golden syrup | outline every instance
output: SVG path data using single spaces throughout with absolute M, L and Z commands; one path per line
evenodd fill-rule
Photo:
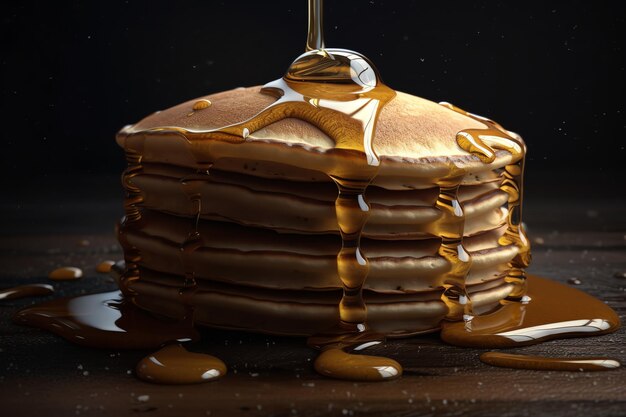
M 179 344 L 172 344 L 164 347 L 158 351 L 144 358 L 137 364 L 135 372 L 138 378 L 148 382 L 159 384 L 194 384 L 212 381 L 222 377 L 226 374 L 227 370 L 226 365 L 219 359 L 213 356 L 205 354 L 189 352 L 184 347 Z
M 438 251 L 439 255 L 448 261 L 450 268 L 443 278 L 441 285 L 444 290 L 442 299 L 448 308 L 447 319 L 458 320 L 462 318 L 467 321 L 473 316 L 470 299 L 465 286 L 465 281 L 473 260 L 470 254 L 463 245 L 463 241 L 465 226 L 465 218 L 462 205 L 458 199 L 458 192 L 463 175 L 441 183 L 440 190 L 435 206 L 443 213 L 438 222 L 440 226 L 437 234 L 442 240 Z
M 389 380 L 397 378 L 401 376 L 403 370 L 401 365 L 395 360 L 384 357 L 352 354 L 347 352 L 342 349 L 333 347 L 323 349 L 314 362 L 314 368 L 321 375 L 337 379 L 357 381 L 363 381 L 372 382 Z
M 202 99 L 195 102 L 192 108 L 195 111 L 206 109 L 212 105 L 211 101 L 206 99 Z
M 49 273 L 48 278 L 55 281 L 63 281 L 74 280 L 82 278 L 84 272 L 80 268 L 72 267 L 62 267 L 54 270 Z
M 515 245 L 518 249 L 518 253 L 509 265 L 509 270 L 506 281 L 512 284 L 513 288 L 509 296 L 513 299 L 520 299 L 524 296 L 526 289 L 526 276 L 524 270 L 531 262 L 530 245 L 522 224 L 523 192 L 523 180 L 526 152 L 526 147 L 521 137 L 515 133 L 507 130 L 497 123 L 489 119 L 468 112 L 446 102 L 440 104 L 458 113 L 462 114 L 482 123 L 487 127 L 483 129 L 466 129 L 458 132 L 456 136 L 457 144 L 466 151 L 476 156 L 484 163 L 492 163 L 496 158 L 497 149 L 505 150 L 511 154 L 511 162 L 503 169 L 500 189 L 508 194 L 508 200 L 507 209 L 508 213 L 507 224 L 507 229 L 499 241 L 500 246 Z
M 54 293 L 54 289 L 51 285 L 45 284 L 29 284 L 25 285 L 9 288 L 0 290 L 0 301 L 7 300 L 17 299 L 29 297 L 41 296 L 45 296 Z
M 99 273 L 110 273 L 112 268 L 115 263 L 116 262 L 109 260 L 107 260 L 100 263 L 96 266 L 96 271 Z
M 469 323 L 454 322 L 444 322 L 441 333 L 442 340 L 452 345 L 481 348 L 506 348 L 536 344 L 547 340 L 561 338 L 597 335 L 613 332 L 619 328 L 620 320 L 616 313 L 602 301 L 570 286 L 561 284 L 554 281 L 531 275 L 527 277 L 528 285 L 525 301 L 502 301 L 500 308 L 491 313 L 477 316 Z
M 202 246 L 202 237 L 198 228 L 202 207 L 202 198 L 200 190 L 202 184 L 207 181 L 210 174 L 211 163 L 207 163 L 203 170 L 198 170 L 196 174 L 186 177 L 181 180 L 181 186 L 191 203 L 195 214 L 194 214 L 192 227 L 187 236 L 180 247 L 180 261 L 184 271 L 185 275 L 183 286 L 180 290 L 181 294 L 190 295 L 195 289 L 197 285 L 195 278 L 194 266 L 192 260 L 193 253 Z
M 124 252 L 125 268 L 123 273 L 119 279 L 119 285 L 123 294 L 129 296 L 133 294 L 129 287 L 135 281 L 139 280 L 139 264 L 141 261 L 141 256 L 139 250 L 128 242 L 126 232 L 132 225 L 139 224 L 142 218 L 141 207 L 143 200 L 143 196 L 140 189 L 134 184 L 133 179 L 143 171 L 143 152 L 145 137 L 142 135 L 132 135 L 125 139 L 125 153 L 128 166 L 122 176 L 122 184 L 126 194 L 124 209 L 125 215 L 117 226 L 118 240 L 123 248 Z
M 44 329 L 60 336 L 73 343 L 91 347 L 109 349 L 137 349 L 154 348 L 168 342 L 185 340 L 196 340 L 200 337 L 189 321 L 175 321 L 159 319 L 136 307 L 128 300 L 123 298 L 119 291 L 58 299 L 19 310 L 13 317 L 15 323 Z
M 574 372 L 604 371 L 616 369 L 621 367 L 620 361 L 603 357 L 586 357 L 556 358 L 537 356 L 513 354 L 498 352 L 485 352 L 480 356 L 480 360 L 485 363 L 493 366 L 520 369 L 536 370 L 557 371 L 576 371 Z

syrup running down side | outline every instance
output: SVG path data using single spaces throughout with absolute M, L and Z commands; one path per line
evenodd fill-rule
M 511 153 L 511 162 L 505 166 L 502 176 L 501 190 L 508 194 L 508 209 L 507 230 L 498 243 L 504 246 L 509 245 L 515 245 L 518 249 L 518 254 L 510 263 L 506 280 L 514 286 L 509 297 L 513 299 L 520 299 L 524 297 L 526 289 L 526 276 L 524 270 L 529 266 L 531 259 L 529 241 L 522 226 L 523 190 L 523 181 L 526 153 L 526 147 L 520 136 L 513 132 L 507 130 L 497 123 L 489 119 L 465 111 L 447 102 L 439 103 L 452 110 L 485 124 L 486 129 L 466 129 L 457 133 L 457 143 L 464 150 L 476 156 L 486 164 L 495 161 L 497 148 Z

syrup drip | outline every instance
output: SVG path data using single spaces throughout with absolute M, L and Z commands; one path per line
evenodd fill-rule
M 115 263 L 116 262 L 109 260 L 99 263 L 96 267 L 96 271 L 99 273 L 110 273 L 111 269 Z
M 558 358 L 554 358 L 503 353 L 499 352 L 485 352 L 480 356 L 480 360 L 485 363 L 493 366 L 520 369 L 558 371 L 605 371 L 619 368 L 621 365 L 619 361 L 612 359 L 600 357 Z
M 72 267 L 62 267 L 54 270 L 49 273 L 48 278 L 55 281 L 63 281 L 74 280 L 82 278 L 83 274 L 82 270 L 80 268 Z
M 507 130 L 497 123 L 489 119 L 465 111 L 447 102 L 442 102 L 440 104 L 458 113 L 462 114 L 482 123 L 487 127 L 483 129 L 466 129 L 457 133 L 456 139 L 459 146 L 466 151 L 476 156 L 484 163 L 492 163 L 496 158 L 496 149 L 508 150 L 512 157 L 512 162 L 503 169 L 502 176 L 502 181 L 500 189 L 509 195 L 507 206 L 508 213 L 507 224 L 507 229 L 504 234 L 499 240 L 499 245 L 517 245 L 518 253 L 509 264 L 509 270 L 505 280 L 514 286 L 508 298 L 515 299 L 521 299 L 526 291 L 526 275 L 524 269 L 530 264 L 531 258 L 529 242 L 522 225 L 523 189 L 523 177 L 526 153 L 526 147 L 521 137 L 515 133 Z
M 196 340 L 200 337 L 189 321 L 168 321 L 159 319 L 136 307 L 117 291 L 105 293 L 58 299 L 20 310 L 13 317 L 14 322 L 47 330 L 77 344 L 91 347 L 109 349 L 139 349 L 154 348 L 168 342 L 177 341 Z
M 126 267 L 119 279 L 119 285 L 123 294 L 129 296 L 133 295 L 133 291 L 129 288 L 131 283 L 140 279 L 139 264 L 141 257 L 140 251 L 127 240 L 126 232 L 131 224 L 140 222 L 142 218 L 141 209 L 140 205 L 143 201 L 143 196 L 140 189 L 133 183 L 133 179 L 144 171 L 142 166 L 144 142 L 145 138 L 143 135 L 132 135 L 127 138 L 125 143 L 126 155 L 128 166 L 122 176 L 122 185 L 126 192 L 126 197 L 124 205 L 125 214 L 117 228 L 118 234 L 118 239 L 124 250 L 124 258 Z
M 54 289 L 51 285 L 45 284 L 29 284 L 0 290 L 0 301 L 5 300 L 19 299 L 22 298 L 38 296 L 45 296 L 54 293 Z
M 220 359 L 209 355 L 189 352 L 184 347 L 179 344 L 172 344 L 164 347 L 155 353 L 148 356 L 141 360 L 136 367 L 136 375 L 141 379 L 145 381 L 160 384 L 193 384 L 206 382 L 215 380 L 225 375 L 227 371 L 227 367 Z
M 447 319 L 458 320 L 462 318 L 467 321 L 473 317 L 471 302 L 466 290 L 465 281 L 473 260 L 470 254 L 463 245 L 465 218 L 462 205 L 458 199 L 458 192 L 463 176 L 459 176 L 442 183 L 436 203 L 436 207 L 442 212 L 442 216 L 439 220 L 439 226 L 438 234 L 442 239 L 439 249 L 437 253 L 450 263 L 450 269 L 443 279 L 442 286 L 444 290 L 442 299 L 448 308 Z
M 477 316 L 469 323 L 455 322 L 444 322 L 440 337 L 447 343 L 459 346 L 483 348 L 506 348 L 536 344 L 551 339 L 585 336 L 593 336 L 613 332 L 619 328 L 620 322 L 616 313 L 603 302 L 577 289 L 537 276 L 530 275 L 527 279 L 528 284 L 527 295 L 531 302 L 524 302 L 503 300 L 498 310 L 488 314 Z
M 209 171 L 212 165 L 211 163 L 207 163 L 204 170 L 198 170 L 196 174 L 182 179 L 181 184 L 183 190 L 190 200 L 195 212 L 192 228 L 187 237 L 180 247 L 180 258 L 181 264 L 185 273 L 185 278 L 183 286 L 180 291 L 181 295 L 191 295 L 197 286 L 193 262 L 191 258 L 193 253 L 202 246 L 202 238 L 198 228 L 202 209 L 202 198 L 200 190 L 203 182 L 207 181 L 210 174 Z

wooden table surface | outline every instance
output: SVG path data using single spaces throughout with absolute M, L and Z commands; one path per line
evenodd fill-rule
M 446 346 L 434 335 L 391 341 L 367 350 L 373 354 L 383 354 L 398 360 L 406 369 L 402 379 L 381 383 L 355 383 L 322 378 L 311 369 L 316 352 L 306 347 L 303 339 L 220 331 L 206 331 L 198 348 L 222 358 L 230 368 L 226 377 L 215 382 L 189 386 L 159 386 L 140 381 L 131 374 L 136 363 L 150 351 L 115 351 L 81 348 L 40 330 L 13 325 L 9 319 L 18 308 L 44 300 L 31 299 L 0 302 L 0 416 L 110 415 L 119 416 L 145 414 L 153 416 L 261 416 L 375 415 L 396 416 L 430 415 L 523 416 L 551 415 L 584 416 L 597 415 L 626 416 L 626 369 L 595 373 L 531 371 L 496 368 L 481 363 L 478 358 L 482 350 Z M 113 233 L 113 224 L 121 212 L 121 199 L 116 190 L 87 200 L 79 192 L 59 196 L 54 189 L 47 192 L 58 196 L 42 204 L 24 194 L 15 201 L 0 205 L 3 222 L 0 240 L 0 287 L 47 281 L 47 272 L 59 266 L 69 265 L 83 268 L 86 276 L 78 282 L 54 283 L 55 297 L 111 290 L 115 287 L 107 276 L 95 273 L 95 266 L 102 260 L 122 258 Z M 626 279 L 615 276 L 626 271 L 626 223 L 623 200 L 579 200 L 548 199 L 535 195 L 528 199 L 525 217 L 534 244 L 532 272 L 563 282 L 575 276 L 582 282 L 578 287 L 604 300 L 624 318 L 626 310 Z M 599 337 L 559 340 L 511 351 L 520 353 L 561 356 L 606 355 L 626 363 L 626 332 L 622 329 L 615 333 Z

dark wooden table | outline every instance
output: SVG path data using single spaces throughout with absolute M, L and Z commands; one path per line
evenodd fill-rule
M 522 416 L 551 415 L 583 416 L 597 415 L 626 416 L 626 370 L 591 373 L 525 371 L 490 367 L 477 360 L 481 350 L 457 348 L 442 344 L 436 335 L 393 341 L 367 351 L 391 356 L 402 363 L 406 372 L 401 379 L 383 383 L 356 383 L 326 379 L 314 373 L 311 363 L 317 353 L 305 346 L 303 339 L 277 337 L 222 331 L 206 331 L 199 348 L 222 358 L 229 366 L 229 375 L 218 381 L 194 386 L 158 386 L 139 381 L 131 374 L 135 364 L 149 351 L 115 351 L 81 348 L 45 332 L 11 324 L 10 317 L 18 308 L 43 300 L 39 298 L 0 302 L 0 416 L 112 415 L 117 416 L 143 414 L 155 416 L 260 416 L 376 415 L 395 416 L 431 415 Z M 97 196 L 86 195 L 85 187 L 96 190 L 100 183 L 95 179 L 69 190 L 44 184 L 36 198 L 25 192 L 0 206 L 3 222 L 0 243 L 0 287 L 47 281 L 47 273 L 56 266 L 71 265 L 84 268 L 85 277 L 78 282 L 54 283 L 57 293 L 49 298 L 115 289 L 109 277 L 94 272 L 97 262 L 122 258 L 113 234 L 113 224 L 121 212 L 119 190 L 108 188 Z M 582 282 L 578 287 L 606 301 L 623 319 L 626 311 L 626 279 L 614 275 L 626 271 L 626 225 L 624 200 L 590 199 L 570 200 L 529 193 L 525 216 L 534 242 L 532 272 L 564 282 L 575 276 Z M 522 353 L 559 356 L 608 355 L 626 364 L 626 330 L 600 337 L 561 340 L 513 350 Z

